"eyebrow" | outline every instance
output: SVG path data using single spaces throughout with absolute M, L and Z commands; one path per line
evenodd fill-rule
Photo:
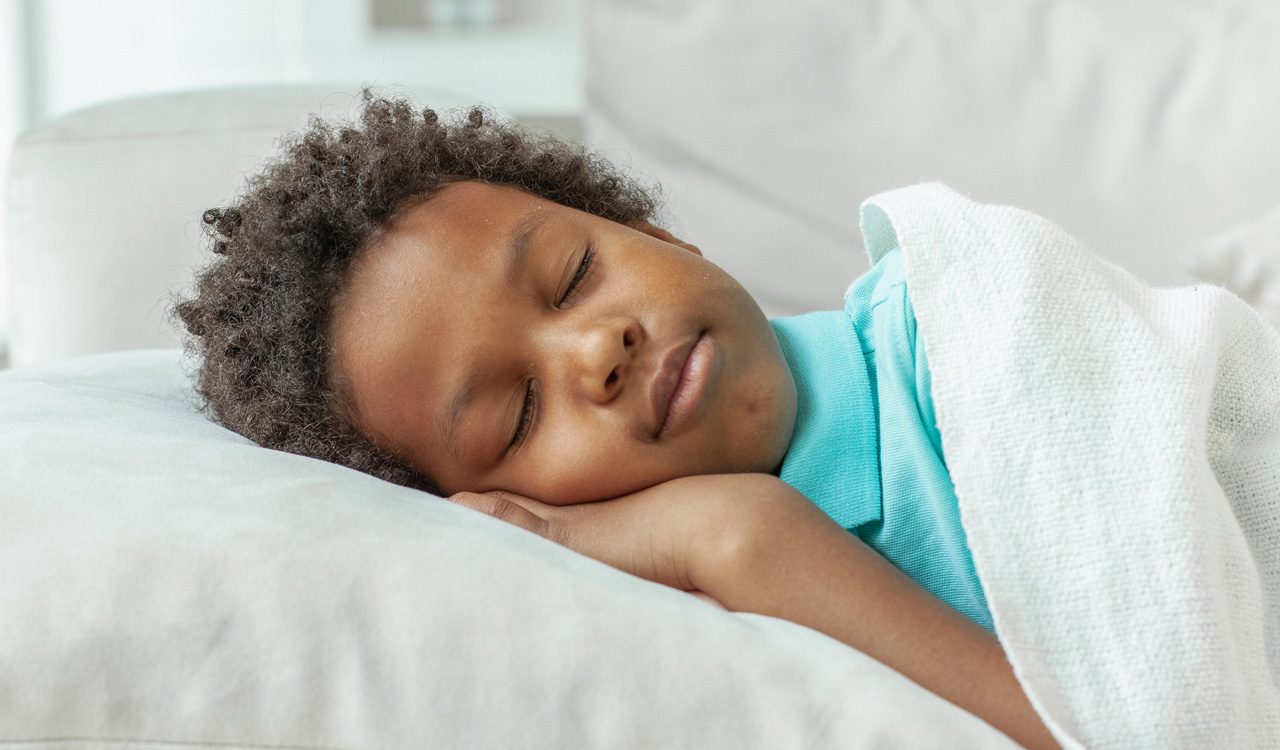
M 506 283 L 513 288 L 524 274 L 528 261 L 529 250 L 533 236 L 548 220 L 548 215 L 542 211 L 534 211 L 525 215 L 513 228 L 506 243 L 507 254 Z M 443 437 L 447 448 L 454 459 L 458 459 L 456 432 L 466 411 L 474 401 L 482 373 L 480 368 L 472 368 L 464 378 L 450 403 L 443 427 Z
M 507 286 L 514 287 L 522 276 L 527 265 L 528 252 L 533 236 L 549 219 L 545 211 L 537 210 L 527 214 L 519 221 L 510 234 L 507 243 L 507 253 L 508 261 L 506 273 Z
M 458 426 L 465 411 L 474 400 L 482 370 L 473 367 L 468 373 L 463 380 L 461 385 L 450 403 L 447 418 L 443 426 L 443 437 L 447 448 L 453 458 L 457 460 L 459 456 L 455 439 Z

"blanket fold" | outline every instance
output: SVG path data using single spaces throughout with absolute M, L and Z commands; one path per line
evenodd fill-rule
M 1026 211 L 972 202 L 939 183 L 886 192 L 863 203 L 862 230 L 872 260 L 898 244 L 904 252 L 919 329 L 930 362 L 939 427 L 973 557 L 1002 643 L 1032 702 L 1064 747 L 1280 748 L 1280 334 L 1233 294 L 1213 286 L 1155 289 L 1091 253 L 1059 227 Z

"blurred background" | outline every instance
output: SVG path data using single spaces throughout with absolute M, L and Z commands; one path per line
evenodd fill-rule
M 266 85 L 331 83 L 348 84 L 333 91 L 351 94 L 358 83 L 412 92 L 420 88 L 453 90 L 570 137 L 577 137 L 583 100 L 582 14 L 585 0 L 221 0 L 214 2 L 183 0 L 0 0 L 0 174 L 7 174 L 13 140 L 20 131 L 77 110 L 121 98 L 178 91 Z M 0 364 L 7 350 L 10 307 L 6 292 L 7 244 L 0 244 Z M 0 222 L 0 243 L 8 243 L 9 229 Z
M 0 163 L 7 165 L 0 256 L 0 348 L 14 367 L 95 352 L 174 345 L 178 339 L 166 314 L 173 297 L 209 258 L 199 227 L 202 210 L 230 199 L 271 154 L 282 132 L 304 124 L 309 113 L 350 120 L 365 84 L 440 109 L 481 101 L 535 129 L 583 142 L 648 184 L 660 184 L 665 210 L 658 220 L 738 278 L 771 317 L 837 307 L 848 284 L 867 266 L 858 229 L 858 205 L 876 192 L 928 180 L 942 181 L 975 200 L 1023 206 L 1060 224 L 1104 256 L 1154 285 L 1219 282 L 1280 321 L 1280 5 L 1269 0 L 509 0 L 0 0 Z

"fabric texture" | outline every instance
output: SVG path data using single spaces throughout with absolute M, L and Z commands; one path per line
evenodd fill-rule
M 320 748 L 372 750 L 435 748 L 648 748 L 911 747 L 1014 748 L 1005 735 L 855 650 L 806 628 L 774 618 L 723 612 L 688 595 L 620 572 L 483 514 L 331 464 L 257 447 L 198 414 L 177 351 L 144 351 L 86 357 L 0 373 L 0 740 L 6 748 Z
M 881 257 L 871 270 L 853 283 L 845 297 L 844 311 L 816 313 L 771 321 L 797 385 L 797 420 L 793 440 L 782 466 L 780 477 L 807 496 L 831 518 L 857 536 L 935 596 L 988 630 L 993 627 L 967 546 L 935 422 L 928 365 L 918 341 L 901 251 L 893 250 Z
M 877 195 L 862 207 L 862 232 L 873 259 L 902 247 L 919 329 L 932 371 L 937 419 L 970 547 L 1001 642 L 1033 703 L 1063 746 L 1097 748 L 1280 748 L 1280 334 L 1242 301 L 1219 287 L 1155 289 L 1094 255 L 1056 225 L 1023 210 L 973 203 L 944 186 L 930 183 Z

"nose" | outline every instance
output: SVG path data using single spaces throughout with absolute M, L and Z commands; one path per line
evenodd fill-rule
M 585 325 L 574 332 L 570 347 L 569 359 L 572 369 L 571 375 L 583 397 L 598 403 L 606 403 L 616 398 L 626 383 L 642 337 L 642 329 L 634 319 L 618 317 Z

